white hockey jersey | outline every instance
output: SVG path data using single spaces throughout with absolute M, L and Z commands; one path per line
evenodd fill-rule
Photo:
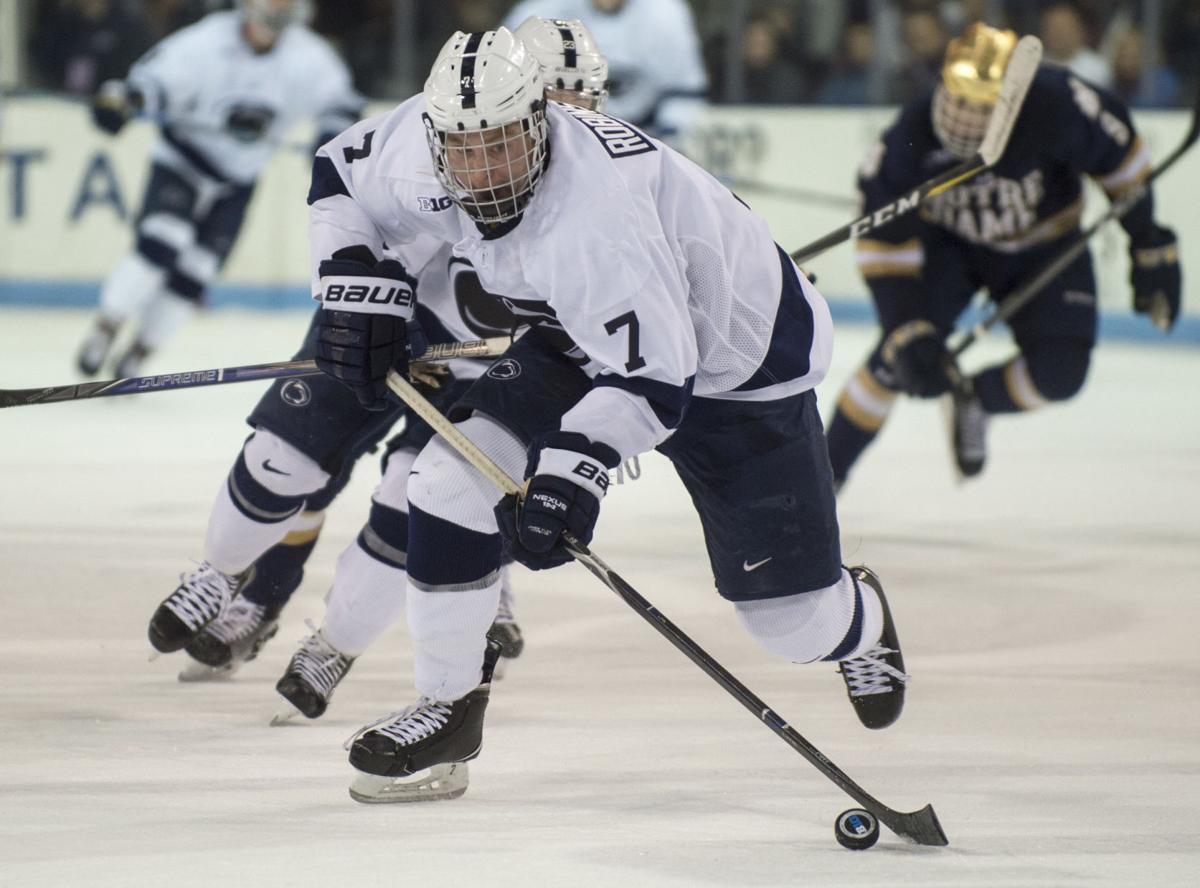
M 669 134 L 687 127 L 704 105 L 708 82 L 692 12 L 685 0 L 630 0 L 616 13 L 599 13 L 590 0 L 526 0 L 517 4 L 505 18 L 504 25 L 513 30 L 530 15 L 560 19 L 580 19 L 588 27 L 609 63 L 610 97 L 606 112 L 658 134 Z
M 574 345 L 595 387 L 563 419 L 562 427 L 610 445 L 625 458 L 649 449 L 664 440 L 679 423 L 691 396 L 769 400 L 812 388 L 825 376 L 831 352 L 832 326 L 824 300 L 775 244 L 764 221 L 694 163 L 622 122 L 598 113 L 554 103 L 549 107 L 550 163 L 521 219 L 502 234 L 486 234 L 444 194 L 435 177 L 422 120 L 424 100 L 418 95 L 388 114 L 360 122 L 318 152 L 309 199 L 314 294 L 321 293 L 316 266 L 338 249 L 363 243 L 378 254 L 385 243 L 411 268 L 422 268 L 445 241 L 474 267 L 485 290 L 498 295 L 517 315 L 562 331 Z
M 130 70 L 128 83 L 144 95 L 144 113 L 161 123 L 163 137 L 155 150 L 155 158 L 177 167 L 180 157 L 211 178 L 242 185 L 252 185 L 286 133 L 301 120 L 315 119 L 319 134 L 339 132 L 357 119 L 364 101 L 354 90 L 347 67 L 324 40 L 299 23 L 288 26 L 270 51 L 258 54 L 241 37 L 242 19 L 237 11 L 214 12 L 196 23 L 169 36 L 146 53 Z

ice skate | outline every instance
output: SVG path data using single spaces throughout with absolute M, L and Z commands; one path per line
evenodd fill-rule
M 362 803 L 382 803 L 453 799 L 466 792 L 468 781 L 467 762 L 479 755 L 482 742 L 482 727 L 495 665 L 500 656 L 500 644 L 489 639 L 484 659 L 481 683 L 464 697 L 451 703 L 422 697 L 416 704 L 369 725 L 348 741 L 350 764 L 359 771 L 350 788 L 351 797 Z
M 109 322 L 100 320 L 96 322 L 81 345 L 76 358 L 77 367 L 82 374 L 90 377 L 96 374 L 107 358 L 117 333 L 117 327 Z
M 980 400 L 972 391 L 957 391 L 946 396 L 951 428 L 951 441 L 959 476 L 964 479 L 976 476 L 982 472 L 986 461 L 986 434 L 989 417 Z
M 500 645 L 500 658 L 496 665 L 493 678 L 498 679 L 504 678 L 509 662 L 519 657 L 523 649 L 524 641 L 520 628 L 512 613 L 509 603 L 503 595 L 494 623 L 488 633 L 488 637 Z
M 179 681 L 204 681 L 230 677 L 244 664 L 256 658 L 263 646 L 277 633 L 279 608 L 268 608 L 238 596 L 221 616 L 211 622 L 186 645 L 185 650 L 191 660 L 179 674 Z
M 204 628 L 224 612 L 240 589 L 252 576 L 252 569 L 238 575 L 230 575 L 219 571 L 206 561 L 190 572 L 180 576 L 180 586 L 157 607 L 148 627 L 149 640 L 155 649 L 163 653 L 174 652 L 184 647 Z
M 866 567 L 854 567 L 849 569 L 856 582 L 866 584 L 876 591 L 882 608 L 883 628 L 878 643 L 859 657 L 840 661 L 839 669 L 845 682 L 849 698 L 858 717 L 865 727 L 872 729 L 882 729 L 894 723 L 902 713 L 906 685 L 910 677 L 904 673 L 904 665 L 896 629 L 879 578 Z
M 116 363 L 114 371 L 116 377 L 122 379 L 135 377 L 141 375 L 143 363 L 150 353 L 150 349 L 136 341 Z
M 309 623 L 312 633 L 303 640 L 300 647 L 293 656 L 285 673 L 276 684 L 276 691 L 290 704 L 272 719 L 271 725 L 287 724 L 299 714 L 311 720 L 320 717 L 326 710 L 336 687 L 349 671 L 355 658 L 343 654 L 328 643 L 321 631 Z

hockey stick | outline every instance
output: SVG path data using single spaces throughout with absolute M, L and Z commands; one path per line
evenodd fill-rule
M 1030 280 L 1005 298 L 991 315 L 974 325 L 950 351 L 950 363 L 954 362 L 961 354 L 997 324 L 1008 320 L 1029 302 L 1087 249 L 1088 241 L 1108 222 L 1122 218 L 1147 196 L 1150 185 L 1194 145 L 1200 136 L 1200 97 L 1198 97 L 1187 134 L 1175 150 L 1150 171 L 1143 181 L 1111 204 L 1107 212 L 1076 236 L 1072 243 L 1046 265 Z M 1151 312 L 1152 322 L 1165 332 L 1170 321 L 1157 304 Z M 951 378 L 960 380 L 956 385 L 961 384 L 961 376 L 956 366 L 951 372 Z
M 949 843 L 930 804 L 915 812 L 898 812 L 886 806 L 869 794 L 658 610 L 588 548 L 568 535 L 564 537 L 571 555 L 627 603 L 631 608 L 762 722 L 830 780 L 899 836 L 921 845 L 945 846 Z M 447 419 L 406 380 L 393 372 L 388 375 L 388 387 L 504 494 L 521 494 L 522 488 Z
M 320 374 L 313 359 L 260 364 L 82 383 L 33 389 L 0 390 L 0 408 L 153 392 L 280 378 Z M 491 357 L 501 354 L 512 342 L 508 337 L 496 337 L 491 339 L 433 345 L 413 362 L 424 363 L 463 357 Z
M 718 180 L 735 192 L 761 193 L 766 196 L 804 203 L 828 206 L 840 209 L 854 209 L 857 205 L 856 198 L 802 188 L 778 185 L 762 182 L 719 176 Z
M 1042 55 L 1042 44 L 1035 36 L 1027 35 L 1018 41 L 1007 67 L 1002 87 L 982 142 L 976 154 L 971 158 L 945 172 L 922 183 L 905 195 L 791 253 L 791 258 L 799 263 L 851 239 L 859 238 L 916 209 L 925 199 L 946 191 L 992 166 L 1002 157 Z

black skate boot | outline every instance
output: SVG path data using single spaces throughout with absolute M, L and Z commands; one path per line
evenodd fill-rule
M 319 630 L 309 622 L 312 633 L 301 642 L 301 646 L 293 656 L 285 673 L 276 684 L 276 691 L 288 701 L 294 709 L 278 714 L 271 722 L 275 725 L 286 723 L 297 712 L 310 719 L 319 718 L 326 710 L 335 688 L 350 670 L 355 658 L 344 655 L 329 644 Z
M 952 399 L 951 413 L 952 441 L 957 469 L 962 478 L 974 477 L 982 472 L 986 461 L 986 434 L 989 417 L 980 400 L 971 390 L 963 392 L 957 391 L 948 396 Z
M 267 641 L 274 637 L 278 630 L 279 607 L 269 608 L 238 596 L 223 614 L 209 624 L 186 645 L 185 652 L 193 659 L 179 674 L 179 681 L 203 681 L 232 676 L 243 664 L 255 659 Z
M 114 368 L 114 372 L 117 378 L 131 378 L 141 375 L 142 366 L 152 350 L 140 342 L 134 342 L 117 361 Z
M 860 566 L 848 569 L 856 582 L 870 586 L 877 593 L 883 612 L 883 628 L 879 642 L 860 657 L 840 661 L 839 668 L 846 685 L 849 698 L 858 717 L 864 726 L 871 729 L 887 728 L 899 718 L 903 708 L 906 684 L 910 677 L 904 673 L 904 665 L 895 625 L 878 577 L 869 569 Z
M 149 640 L 155 649 L 164 653 L 174 652 L 184 647 L 206 626 L 223 613 L 240 590 L 252 576 L 252 569 L 238 575 L 231 575 L 220 572 L 206 561 L 194 570 L 180 576 L 180 586 L 160 604 L 153 615 L 148 628 Z
M 89 377 L 94 376 L 107 358 L 118 331 L 116 323 L 101 319 L 96 322 L 81 345 L 76 358 L 77 367 L 82 374 Z
M 519 657 L 523 651 L 524 643 L 523 636 L 507 602 L 502 598 L 495 621 L 488 632 L 488 637 L 500 645 L 500 658 L 494 671 L 494 678 L 498 680 L 504 677 L 509 662 Z
M 406 802 L 457 798 L 466 792 L 468 780 L 467 762 L 478 756 L 482 743 L 482 729 L 494 668 L 500 656 L 500 645 L 489 638 L 484 658 L 481 684 L 458 701 L 444 702 L 422 697 L 416 704 L 382 719 L 362 730 L 348 742 L 350 764 L 361 772 L 350 788 L 351 798 L 364 803 Z

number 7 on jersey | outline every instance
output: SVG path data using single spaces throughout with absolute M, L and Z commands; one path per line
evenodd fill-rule
M 604 327 L 609 336 L 613 335 L 623 327 L 628 327 L 628 351 L 629 357 L 625 364 L 626 372 L 633 372 L 645 366 L 647 361 L 640 355 L 640 327 L 638 319 L 634 311 L 630 310 L 606 322 Z

